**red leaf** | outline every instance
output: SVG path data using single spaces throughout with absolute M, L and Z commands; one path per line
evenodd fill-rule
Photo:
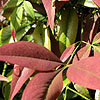
M 95 46 L 94 49 L 94 56 L 96 56 L 100 57 L 100 47 L 99 46 Z
M 90 52 L 91 50 L 91 46 L 87 44 L 87 45 L 80 49 L 75 55 L 73 61 L 73 63 L 85 58 L 89 57 Z
M 16 56 L 0 56 L 0 61 L 6 61 L 12 64 L 16 64 L 22 67 L 26 67 L 34 70 L 47 71 L 52 70 L 58 66 L 62 64 L 62 63 L 57 62 L 53 61 L 50 61 L 41 59 L 26 57 L 22 57 L 18 56 L 20 57 Z
M 92 43 L 94 44 L 99 43 L 100 43 L 100 32 L 96 34 L 94 38 Z
M 13 37 L 14 42 L 15 40 L 16 34 L 16 30 L 14 29 L 15 30 L 11 30 L 11 31 Z
M 92 43 L 93 39 L 96 34 L 98 30 L 99 25 L 98 21 L 99 23 L 99 19 L 97 15 L 93 15 L 95 16 L 93 17 L 88 16 L 85 20 L 86 20 L 86 23 L 84 29 L 83 36 L 83 40 L 87 42 Z
M 0 55 L 5 56 L 3 55 L 8 56 L 16 56 L 19 57 L 17 56 L 26 57 L 35 58 L 47 60 L 52 61 L 61 62 L 59 58 L 54 54 L 47 49 L 42 46 L 38 44 L 26 41 L 19 41 L 21 42 L 17 42 L 4 45 L 0 47 Z
M 69 66 L 67 73 L 67 77 L 73 82 L 74 82 L 85 87 L 96 90 L 96 89 L 100 89 L 100 84 L 97 83 L 100 83 L 100 57 L 88 57 L 88 58 L 81 60 Z
M 7 77 L 0 75 L 0 81 L 9 81 L 9 79 Z
M 62 73 L 63 72 L 58 73 L 58 71 L 53 71 L 55 72 L 47 72 L 47 73 L 45 72 L 36 74 L 33 79 L 29 82 L 24 91 L 22 98 L 22 100 L 56 100 L 56 99 L 59 95 L 61 91 L 63 86 Z
M 56 0 L 55 2 L 56 10 L 56 14 L 64 5 L 65 4 L 67 3 L 64 1 L 70 1 L 68 0 L 58 0 L 60 1 Z
M 93 0 L 96 4 L 100 7 L 100 0 Z
M 65 49 L 65 50 L 60 58 L 61 61 L 64 62 L 65 62 L 72 53 L 75 47 L 75 44 L 72 44 L 72 45 Z
M 13 71 L 13 79 L 12 79 L 12 84 L 11 84 L 11 93 L 10 93 L 10 99 L 9 100 L 13 100 L 14 96 L 18 93 L 19 90 L 19 91 L 23 84 L 25 83 L 26 80 L 34 73 L 34 70 L 32 70 L 28 68 L 23 68 L 23 70 L 20 72 L 17 71 L 18 73 L 16 73 L 16 69 L 14 69 L 15 71 Z M 18 75 L 18 73 L 20 73 L 20 76 Z M 17 66 L 17 70 L 19 66 Z M 14 77 L 14 76 L 16 76 Z M 17 77 L 15 78 L 15 77 Z M 14 67 L 15 68 L 15 67 Z M 17 75 L 16 74 L 17 74 Z
M 54 29 L 54 25 L 55 11 L 55 6 L 53 0 L 42 0 L 43 4 L 47 14 L 48 18 L 48 26 L 49 24 L 52 31 Z

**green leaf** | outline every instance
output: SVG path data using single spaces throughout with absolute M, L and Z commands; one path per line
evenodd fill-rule
M 85 5 L 83 6 L 94 8 L 98 8 L 98 7 L 94 2 L 93 0 L 78 0 L 78 4 Z
M 19 27 L 21 23 L 23 16 L 23 10 L 22 5 L 16 8 L 15 9 L 12 14 L 11 17 L 11 29 L 13 29 L 17 30 Z
M 24 1 L 24 8 L 27 13 L 34 19 L 34 15 L 35 17 L 32 4 L 28 1 Z
M 4 8 L 4 10 L 8 8 L 14 7 L 19 5 L 25 0 L 10 0 Z

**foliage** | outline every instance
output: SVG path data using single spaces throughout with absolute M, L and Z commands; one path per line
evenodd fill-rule
M 100 77 L 100 72 L 99 74 L 100 66 L 100 28 L 99 24 L 100 20 L 100 9 L 99 11 L 100 4 L 100 0 L 1 0 L 0 3 L 0 62 L 0 88 L 2 96 L 0 100 L 70 100 L 74 99 L 99 100 L 100 98 L 100 83 L 99 85 Z

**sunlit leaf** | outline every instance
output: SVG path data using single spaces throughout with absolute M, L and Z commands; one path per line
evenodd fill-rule
M 57 67 L 57 66 L 62 64 L 61 60 L 55 55 L 47 49 L 42 46 L 41 45 L 30 42 L 20 41 L 22 42 L 18 42 L 4 45 L 0 47 L 0 60 L 3 61 L 7 61 L 12 64 L 16 64 L 22 67 L 26 67 L 36 70 L 51 70 Z
M 0 81 L 9 81 L 9 79 L 7 77 L 0 75 Z
M 76 83 L 82 86 L 92 89 L 97 90 L 95 89 L 100 89 L 100 84 L 98 84 L 100 81 L 100 71 L 99 73 L 100 67 L 100 63 L 99 65 L 100 61 L 100 57 L 90 57 L 83 59 L 69 66 L 67 73 L 67 76 L 71 81 Z
M 34 19 L 34 13 L 32 5 L 29 1 L 24 1 L 24 8 L 27 13 Z
M 43 4 L 47 14 L 48 18 L 48 23 L 46 24 L 50 25 L 51 30 L 55 29 L 54 28 L 54 24 L 55 12 L 55 8 L 54 1 L 52 0 L 42 0 Z
M 72 44 L 72 45 L 65 49 L 65 50 L 61 56 L 60 59 L 62 62 L 65 62 L 72 53 L 75 47 L 75 44 Z
M 15 30 L 13 29 L 17 30 L 19 27 L 21 23 L 23 16 L 23 9 L 22 5 L 18 7 L 14 9 L 14 10 L 11 16 L 11 22 L 10 20 L 11 24 L 11 30 Z
M 100 47 L 98 46 L 93 46 L 94 50 L 94 56 L 96 56 L 100 57 Z
M 91 50 L 91 46 L 87 44 L 87 45 L 80 49 L 75 55 L 73 61 L 73 63 L 78 61 L 79 60 L 89 57 L 90 52 Z
M 56 71 L 52 72 L 45 73 L 47 72 L 45 72 L 36 74 L 33 79 L 29 82 L 24 91 L 22 98 L 22 100 L 28 100 L 26 99 L 33 100 L 31 99 L 38 100 L 56 100 L 56 99 L 59 95 L 61 91 L 63 86 L 62 77 L 62 72 Z
M 22 70 L 18 67 L 20 66 L 16 66 L 16 64 L 13 70 L 13 77 L 11 86 L 12 88 L 11 87 L 10 99 L 8 100 L 13 100 L 13 98 L 17 93 L 25 82 L 34 72 L 34 70 L 27 68 L 23 68 Z M 15 75 L 15 79 L 14 77 Z M 18 68 L 15 68 L 16 67 Z
M 100 0 L 93 0 L 96 4 L 100 7 Z
M 16 7 L 19 5 L 23 2 L 23 0 L 8 0 L 9 2 L 5 5 L 4 10 L 8 8 L 11 8 L 11 7 Z M 5 0 L 3 0 L 4 2 Z M 7 0 L 6 1 L 7 1 Z
M 93 40 L 92 44 L 100 43 L 100 32 L 96 34 Z

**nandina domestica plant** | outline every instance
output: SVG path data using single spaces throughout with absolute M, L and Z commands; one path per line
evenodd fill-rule
M 100 0 L 13 0 L 1 0 L 0 3 L 0 45 L 0 73 L 1 71 L 0 78 L 0 92 L 2 95 L 0 99 L 7 100 L 71 100 L 76 99 L 81 100 L 85 99 L 86 100 L 100 100 L 100 72 L 99 74 L 100 66 L 100 28 L 99 24 L 100 20 L 100 9 L 99 11 L 100 4 Z

